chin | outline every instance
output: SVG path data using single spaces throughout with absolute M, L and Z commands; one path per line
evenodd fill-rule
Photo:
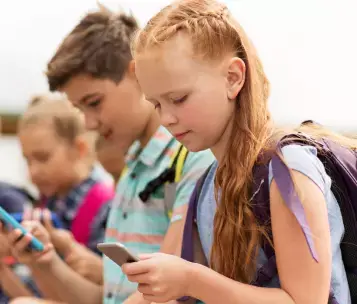
M 209 146 L 205 145 L 202 143 L 186 143 L 182 142 L 183 145 L 191 152 L 198 152 L 206 150 L 210 148 Z

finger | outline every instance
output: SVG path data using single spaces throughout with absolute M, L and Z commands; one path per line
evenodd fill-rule
M 19 229 L 16 229 L 12 231 L 8 234 L 8 240 L 10 245 L 14 246 L 19 239 L 23 236 L 23 232 Z
M 55 249 L 54 248 L 52 244 L 50 243 L 49 243 L 44 246 L 44 250 L 40 251 L 34 251 L 33 253 L 35 257 L 38 257 L 45 254 L 51 250 Z
M 144 295 L 151 296 L 155 295 L 154 294 L 152 290 L 152 286 L 148 284 L 139 284 L 138 289 L 138 291 Z
M 146 260 L 142 261 L 130 263 L 127 263 L 123 265 L 122 266 L 122 270 L 127 276 L 131 275 L 135 275 L 142 274 L 146 273 L 150 271 L 152 267 L 148 261 L 149 260 Z
M 1 220 L 0 221 L 0 233 L 5 234 L 6 233 L 5 230 L 5 226 Z
M 10 231 L 8 226 L 5 224 L 7 223 L 5 223 L 0 220 L 0 233 L 7 237 L 7 235 L 8 235 Z
M 156 256 L 158 254 L 154 253 L 150 253 L 152 254 L 139 254 L 139 259 L 141 260 L 145 260 L 150 259 Z
M 41 209 L 37 208 L 35 208 L 33 214 L 33 220 L 36 221 L 41 222 L 42 213 Z
M 28 221 L 32 219 L 32 214 L 33 210 L 32 206 L 25 206 L 24 208 L 23 215 L 23 219 L 21 220 L 25 221 Z
M 47 209 L 45 209 L 42 214 L 43 216 L 43 222 L 44 226 L 46 229 L 46 230 L 50 232 L 51 231 L 54 229 L 52 221 L 51 212 Z
M 16 242 L 15 247 L 16 250 L 20 252 L 22 252 L 26 250 L 30 245 L 32 238 L 33 237 L 29 234 L 24 234 L 26 235 L 20 236 L 20 239 Z
M 35 221 L 23 221 L 21 224 L 26 231 L 30 233 L 31 233 L 37 228 L 38 228 L 39 223 Z
M 142 284 L 152 284 L 153 282 L 153 281 L 148 273 L 144 274 L 132 275 L 128 275 L 127 277 L 130 282 L 132 282 Z

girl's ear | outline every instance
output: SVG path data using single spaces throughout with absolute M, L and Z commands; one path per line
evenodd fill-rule
M 246 66 L 243 60 L 237 57 L 232 57 L 228 63 L 227 70 L 227 96 L 229 100 L 236 100 L 236 98 L 244 85 L 246 72 Z

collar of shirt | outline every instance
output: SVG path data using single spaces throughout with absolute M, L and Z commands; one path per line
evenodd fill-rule
M 176 139 L 171 135 L 167 129 L 162 126 L 160 126 L 154 134 L 146 146 L 142 149 L 138 141 L 133 144 L 130 148 L 127 154 L 126 160 L 128 167 L 133 162 L 138 160 L 148 166 L 153 166 L 160 157 L 164 152 L 169 153 L 171 151 L 166 151 L 170 146 L 173 141 Z

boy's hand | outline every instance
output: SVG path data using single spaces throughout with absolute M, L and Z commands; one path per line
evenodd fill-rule
M 27 234 L 23 235 L 23 233 L 18 229 L 13 230 L 7 233 L 7 237 L 11 250 L 12 254 L 19 262 L 30 266 L 39 265 L 43 265 L 50 264 L 55 256 L 55 252 L 53 246 L 50 242 L 49 235 L 46 230 L 39 222 L 33 221 L 22 221 L 22 226 L 27 230 Z M 29 248 L 30 243 L 33 236 L 35 237 L 44 244 L 45 249 L 41 252 L 36 251 Z

